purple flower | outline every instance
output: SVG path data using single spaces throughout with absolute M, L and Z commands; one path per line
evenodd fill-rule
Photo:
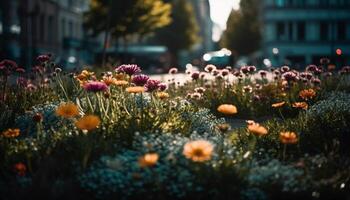
M 83 86 L 86 91 L 93 92 L 105 91 L 109 88 L 108 87 L 104 82 L 94 81 L 90 81 L 92 82 L 88 82 L 83 85 L 85 86 Z
M 114 70 L 118 73 L 124 73 L 130 75 L 130 76 L 136 74 L 136 73 L 140 73 L 141 71 L 140 67 L 139 67 L 135 64 L 125 64 L 121 65 Z
M 350 66 L 346 66 L 342 67 L 341 72 L 343 73 L 341 74 L 346 74 L 350 73 Z
M 6 69 L 11 71 L 15 71 L 18 67 L 16 62 L 15 61 L 4 59 L 6 60 L 1 61 L 0 64 L 0 70 L 4 70 Z
M 161 83 L 157 86 L 159 86 L 159 90 L 161 91 L 165 91 L 167 88 L 167 84 L 163 83 Z
M 320 85 L 321 84 L 321 80 L 317 78 L 314 78 L 310 81 L 315 85 Z
M 142 74 L 138 75 L 137 75 L 132 78 L 132 83 L 133 83 L 138 86 L 144 86 L 147 82 L 149 80 L 149 76 Z
M 43 63 L 49 61 L 51 57 L 51 54 L 42 54 L 44 55 L 39 55 L 36 59 L 38 62 Z
M 152 92 L 158 89 L 159 89 L 160 81 L 157 80 L 149 79 L 145 85 L 145 87 L 148 92 Z

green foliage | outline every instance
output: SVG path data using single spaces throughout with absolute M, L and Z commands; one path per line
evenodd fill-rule
M 172 52 L 175 54 L 182 50 L 190 50 L 193 45 L 199 42 L 199 29 L 192 6 L 187 0 L 174 0 L 171 2 L 172 6 L 172 11 L 171 15 L 172 21 L 168 26 L 166 26 L 158 31 L 157 32 L 155 37 L 161 44 L 167 46 L 170 52 Z
M 227 28 L 222 37 L 220 43 L 222 47 L 226 47 L 234 52 L 239 55 L 248 55 L 258 50 L 260 46 L 261 40 L 261 27 L 259 19 L 259 10 L 260 0 L 241 0 L 239 10 L 232 10 L 227 22 Z

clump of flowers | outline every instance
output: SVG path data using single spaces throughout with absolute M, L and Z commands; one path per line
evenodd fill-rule
M 56 115 L 65 118 L 70 118 L 75 117 L 79 115 L 79 108 L 73 103 L 69 102 L 67 103 L 63 103 L 58 106 L 56 110 Z
M 185 144 L 183 150 L 183 154 L 186 158 L 190 159 L 195 162 L 203 162 L 211 159 L 214 147 L 213 146 L 211 143 L 205 140 L 195 140 L 197 141 L 192 141 Z
M 159 88 L 160 81 L 152 79 L 150 79 L 146 82 L 145 87 L 147 92 L 152 92 L 158 90 Z
M 237 109 L 236 106 L 235 106 L 231 104 L 224 104 L 220 105 L 217 109 L 217 111 L 226 115 L 232 115 L 237 113 Z
M 75 122 L 76 127 L 81 130 L 83 130 L 90 131 L 95 129 L 99 126 L 101 122 L 99 117 L 94 115 L 87 115 L 79 119 Z
M 247 128 L 249 132 L 255 135 L 260 136 L 266 135 L 268 134 L 268 130 L 263 126 L 259 125 L 261 124 L 255 123 L 254 121 L 249 123 L 248 124 Z
M 160 99 L 165 99 L 169 98 L 169 94 L 166 92 L 160 92 L 156 93 L 156 96 Z

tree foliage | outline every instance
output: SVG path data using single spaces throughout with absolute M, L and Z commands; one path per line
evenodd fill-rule
M 246 55 L 250 54 L 259 49 L 261 40 L 261 27 L 259 19 L 259 0 L 241 0 L 239 10 L 232 10 L 227 22 L 227 29 L 223 34 L 220 43 L 220 45 L 229 49 L 235 52 L 239 55 Z
M 115 37 L 124 37 L 135 34 L 143 36 L 156 30 L 170 23 L 171 21 L 170 15 L 171 11 L 171 5 L 160 0 L 91 0 L 89 11 L 85 15 L 85 26 L 90 29 L 93 33 L 95 35 L 106 31 L 111 33 Z
M 186 0 L 171 0 L 172 8 L 172 12 L 171 16 L 173 22 L 158 31 L 157 30 L 156 38 L 161 44 L 166 46 L 172 54 L 177 54 L 181 50 L 189 50 L 195 44 L 200 41 L 199 32 L 199 27 L 195 17 L 194 11 L 192 5 Z

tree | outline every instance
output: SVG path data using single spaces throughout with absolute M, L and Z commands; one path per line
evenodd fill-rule
M 259 49 L 261 40 L 261 25 L 259 19 L 259 0 L 241 0 L 239 10 L 232 10 L 227 22 L 227 29 L 223 34 L 220 43 L 221 46 L 229 49 L 239 55 L 248 55 Z
M 90 5 L 90 10 L 85 15 L 85 26 L 92 31 L 92 35 L 97 35 L 104 32 L 105 33 L 104 44 L 103 62 L 104 62 L 106 47 L 108 42 L 108 38 L 110 34 L 115 38 L 123 38 L 126 43 L 127 37 L 133 35 L 138 35 L 141 37 L 153 32 L 159 28 L 168 25 L 171 21 L 170 15 L 171 11 L 171 5 L 163 2 L 162 0 L 91 0 Z
M 193 46 L 195 44 L 200 41 L 199 31 L 199 27 L 196 21 L 192 5 L 186 0 L 171 0 L 172 8 L 172 12 L 171 16 L 173 22 L 158 31 L 157 32 L 155 37 L 161 44 L 167 47 L 169 51 L 174 57 L 172 64 L 177 64 L 177 58 L 179 51 L 184 50 L 190 50 Z

